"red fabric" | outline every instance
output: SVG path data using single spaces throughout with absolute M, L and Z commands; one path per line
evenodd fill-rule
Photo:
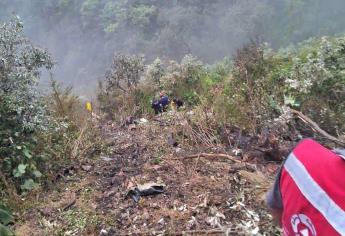
M 345 210 L 345 161 L 331 151 L 310 139 L 306 139 L 299 143 L 293 151 L 294 154 L 297 158 L 305 167 L 312 178 L 329 196 L 340 207 Z M 317 235 L 339 235 L 317 209 L 314 208 L 303 195 L 287 171 L 283 167 L 280 183 L 280 187 L 282 196 L 284 211 L 283 209 L 282 223 L 284 230 L 284 235 L 303 235 L 293 232 L 291 220 L 292 216 L 300 214 L 306 215 L 311 221 L 315 228 Z M 303 228 L 303 224 L 299 225 Z M 313 235 L 310 231 L 309 235 Z

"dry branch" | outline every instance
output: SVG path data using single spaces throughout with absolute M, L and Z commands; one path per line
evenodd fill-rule
M 316 131 L 322 135 L 326 138 L 332 141 L 342 145 L 345 145 L 345 140 L 342 140 L 335 137 L 329 134 L 325 131 L 320 128 L 318 124 L 305 115 L 301 112 L 293 109 L 290 109 L 293 114 L 295 115 L 304 122 L 308 124 L 310 126 Z
M 215 158 L 219 157 L 227 159 L 237 163 L 243 164 L 247 167 L 248 167 L 252 170 L 256 170 L 256 166 L 252 164 L 247 163 L 237 159 L 236 158 L 232 156 L 227 154 L 215 153 L 197 153 L 199 154 L 195 154 L 183 157 L 182 159 L 190 159 L 202 157 L 209 158 Z M 180 158 L 175 158 L 176 160 L 180 160 Z
M 237 231 L 230 229 L 232 228 L 226 229 L 219 229 L 201 230 L 192 230 L 177 232 L 165 232 L 167 231 L 156 232 L 158 236 L 159 235 L 166 235 L 164 234 L 176 236 L 193 235 L 227 235 L 227 233 L 238 233 Z M 139 234 L 139 235 L 144 236 L 148 235 L 152 235 L 152 232 L 144 232 Z M 126 234 L 122 234 L 120 235 L 124 235 Z

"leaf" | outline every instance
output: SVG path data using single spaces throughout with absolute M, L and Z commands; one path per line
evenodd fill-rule
M 34 173 L 33 174 L 36 178 L 40 178 L 42 175 L 42 173 L 40 171 L 36 170 L 32 172 Z
M 19 164 L 18 166 L 13 172 L 14 177 L 21 177 L 24 173 L 25 175 L 27 165 L 23 164 Z
M 31 190 L 38 187 L 38 184 L 31 179 L 26 179 L 23 185 L 20 186 L 22 190 Z
M 0 223 L 4 224 L 5 225 L 6 225 L 13 221 L 13 218 L 10 212 L 11 211 L 9 211 L 6 209 L 4 209 L 0 207 Z
M 25 148 L 23 151 L 23 153 L 25 156 L 26 157 L 30 159 L 32 156 L 33 155 L 31 155 L 29 150 Z
M 13 235 L 9 229 L 7 229 L 9 228 L 1 224 L 0 225 L 0 235 L 3 236 L 11 236 Z

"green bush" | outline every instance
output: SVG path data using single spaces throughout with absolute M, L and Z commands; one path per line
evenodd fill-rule
M 17 18 L 11 21 L 0 25 L 0 93 L 0 157 L 0 166 L 2 170 L 8 177 L 12 177 L 15 183 L 19 184 L 22 190 L 33 189 L 36 185 L 34 180 L 40 178 L 42 174 L 37 167 L 39 157 L 33 151 L 36 145 L 39 141 L 36 134 L 49 128 L 49 122 L 46 118 L 46 113 L 45 106 L 39 95 L 37 88 L 37 84 L 40 72 L 42 68 L 50 69 L 53 65 L 51 58 L 47 52 L 39 48 L 33 46 L 23 35 L 23 26 Z
M 94 151 L 98 142 L 97 132 L 88 121 L 87 116 L 79 99 L 71 93 L 71 88 L 63 89 L 57 82 L 52 82 L 52 93 L 44 96 L 38 91 L 38 82 L 40 78 L 40 72 L 44 69 L 50 70 L 53 65 L 52 59 L 46 51 L 34 46 L 23 36 L 23 26 L 19 19 L 14 19 L 0 25 L 0 189 L 7 190 L 9 195 L 16 191 L 21 192 L 27 192 L 38 187 L 41 181 L 49 179 L 60 170 L 62 166 L 79 156 L 83 156 L 89 151 Z M 9 189 L 13 187 L 15 191 Z
M 120 117 L 125 116 L 138 114 L 142 103 L 142 99 L 145 93 L 144 89 L 138 89 L 139 84 L 144 71 L 144 58 L 140 56 L 119 55 L 115 54 L 113 58 L 113 62 L 110 68 L 106 73 L 106 80 L 104 84 L 101 80 L 99 84 L 99 90 L 97 96 L 101 111 L 105 112 L 110 118 Z
M 285 103 L 287 99 L 289 103 L 294 103 L 295 107 L 299 109 L 313 119 L 324 129 L 333 134 L 338 135 L 345 132 L 345 104 L 343 98 L 345 95 L 345 58 L 345 36 L 340 37 L 324 37 L 320 39 L 311 39 L 299 45 L 295 48 L 291 48 L 283 52 L 279 52 L 274 56 L 276 61 L 280 61 L 280 64 L 272 75 L 275 78 L 279 78 L 283 83 Z
M 126 78 L 130 77 L 129 75 L 123 76 L 123 73 L 118 73 L 120 67 L 122 71 L 134 71 L 128 68 L 136 67 L 134 61 L 126 60 L 126 63 L 122 63 L 114 62 L 111 71 L 106 77 L 106 85 L 100 84 L 100 90 L 98 94 L 98 100 L 103 111 L 110 115 L 110 117 L 131 115 L 138 116 L 153 113 L 150 106 L 152 99 L 157 98 L 157 94 L 161 91 L 165 91 L 171 98 L 181 98 L 189 107 L 194 107 L 201 103 L 202 100 L 214 98 L 211 90 L 223 82 L 224 78 L 228 77 L 231 67 L 231 63 L 226 59 L 212 66 L 205 65 L 196 58 L 190 55 L 186 55 L 181 62 L 171 61 L 165 64 L 159 59 L 154 60 L 152 64 L 147 65 L 143 74 L 135 73 L 136 83 L 131 83 L 125 90 L 121 84 L 125 85 Z
M 281 115 L 283 106 L 290 106 L 301 111 L 311 118 L 327 131 L 335 135 L 345 134 L 345 104 L 343 100 L 345 93 L 345 37 L 325 37 L 320 39 L 311 39 L 299 45 L 275 52 L 265 46 L 252 41 L 238 50 L 232 61 L 227 59 L 212 65 L 206 65 L 191 55 L 185 56 L 180 63 L 173 61 L 165 63 L 158 59 L 145 67 L 145 73 L 136 76 L 135 85 L 131 91 L 126 93 L 120 93 L 118 89 L 110 95 L 105 92 L 106 103 L 118 114 L 129 110 L 126 114 L 139 115 L 150 113 L 150 100 L 161 90 L 167 91 L 168 96 L 182 98 L 191 109 L 201 106 L 201 110 L 209 110 L 213 112 L 220 125 L 232 124 L 253 133 L 258 133 Z M 124 77 L 120 74 L 113 77 L 113 82 Z

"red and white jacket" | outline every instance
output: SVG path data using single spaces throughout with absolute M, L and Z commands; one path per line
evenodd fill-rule
M 340 156 L 311 139 L 307 139 L 300 142 L 288 157 L 282 169 L 280 180 L 280 188 L 283 206 L 282 224 L 284 235 L 289 236 L 322 236 L 345 235 L 345 160 Z

